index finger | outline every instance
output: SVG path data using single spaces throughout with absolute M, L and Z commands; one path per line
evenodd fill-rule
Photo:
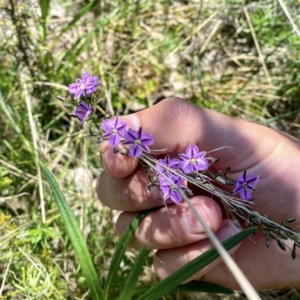
M 169 153 L 179 153 L 184 152 L 187 146 L 191 144 L 196 144 L 202 150 L 208 152 L 218 148 L 229 146 L 216 154 L 221 159 L 218 165 L 221 169 L 230 165 L 233 170 L 239 171 L 253 165 L 263 157 L 266 156 L 267 152 L 274 148 L 276 141 L 274 137 L 275 132 L 263 126 L 221 114 L 208 109 L 202 108 L 179 98 L 168 98 L 149 108 L 131 115 L 120 117 L 122 121 L 126 122 L 129 128 L 137 130 L 142 126 L 143 132 L 152 134 L 154 138 L 154 145 L 150 148 L 160 154 Z M 106 145 L 101 151 L 101 155 L 106 169 L 108 173 L 115 177 L 122 178 L 127 176 L 132 173 L 138 164 L 137 160 L 119 155 L 115 156 L 112 152 L 112 147 Z M 253 155 L 254 149 L 259 149 L 255 156 Z

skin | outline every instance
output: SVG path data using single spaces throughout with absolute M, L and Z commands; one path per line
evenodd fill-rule
M 160 150 L 160 154 L 170 153 L 172 155 L 185 152 L 186 147 L 191 144 L 196 144 L 200 151 L 211 151 L 226 146 L 227 147 L 210 154 L 220 159 L 215 166 L 216 170 L 223 170 L 230 165 L 232 171 L 227 175 L 236 180 L 246 168 L 248 174 L 259 174 L 261 181 L 257 187 L 257 191 L 253 193 L 255 209 L 264 214 L 274 221 L 279 223 L 294 216 L 297 220 L 290 225 L 296 230 L 300 232 L 300 141 L 288 135 L 254 123 L 220 114 L 194 105 L 178 98 L 168 98 L 152 107 L 132 115 L 120 118 L 133 129 L 143 128 L 143 132 L 152 134 L 155 142 L 151 150 Z M 155 207 L 160 208 L 144 218 L 130 245 L 137 248 L 144 244 L 150 249 L 156 249 L 154 268 L 159 277 L 164 278 L 194 258 L 212 247 L 202 227 L 184 202 L 176 205 L 168 202 L 167 209 L 159 192 L 155 187 L 147 194 L 148 179 L 144 171 L 138 167 L 138 160 L 112 153 L 112 147 L 103 142 L 100 152 L 106 171 L 102 172 L 98 180 L 97 193 L 100 200 L 106 206 L 122 211 L 116 223 L 117 234 L 121 235 L 127 226 L 139 211 Z M 231 251 L 234 259 L 256 289 L 289 287 L 298 285 L 300 276 L 300 256 L 292 260 L 290 250 L 283 251 L 271 240 L 270 249 L 265 248 L 266 238 L 259 230 L 251 239 L 247 239 Z M 222 211 L 216 202 L 200 193 L 191 198 L 197 210 L 220 240 L 225 240 L 239 231 Z M 191 278 L 219 284 L 232 289 L 240 289 L 235 280 L 221 260 L 217 260 Z M 293 243 L 287 242 L 291 248 Z

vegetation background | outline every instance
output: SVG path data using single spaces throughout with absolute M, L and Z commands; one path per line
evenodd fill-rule
M 96 143 L 88 127 L 80 128 L 78 121 L 69 116 L 70 111 L 57 99 L 57 95 L 69 97 L 65 87 L 86 72 L 99 76 L 102 83 L 99 99 L 104 97 L 118 114 L 126 114 L 148 107 L 169 96 L 180 96 L 199 105 L 227 114 L 269 126 L 300 138 L 300 31 L 300 3 L 295 0 L 242 1 L 238 0 L 188 1 L 154 0 L 50 1 L 10 0 L 0 2 L 0 222 L 0 299 L 64 299 L 90 299 L 67 234 L 49 190 L 43 183 L 37 162 L 40 158 L 56 176 L 83 232 L 100 278 L 104 278 L 117 242 L 113 224 L 114 214 L 99 203 L 95 194 L 96 178 L 102 170 Z M 268 291 L 260 293 L 263 299 L 298 299 L 300 292 L 294 289 L 282 291 Z M 129 251 L 123 261 L 115 286 L 116 295 L 134 260 L 135 252 Z M 212 296 L 205 294 L 171 294 L 164 299 L 225 299 L 225 296 Z M 157 281 L 151 267 L 151 258 L 139 283 L 149 283 Z M 239 293 L 230 299 L 244 298 Z

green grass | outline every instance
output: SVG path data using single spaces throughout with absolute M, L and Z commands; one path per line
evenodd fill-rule
M 300 85 L 300 37 L 293 32 L 291 23 L 277 1 L 247 1 L 246 10 L 250 16 L 251 26 L 245 15 L 241 0 L 217 0 L 210 2 L 188 1 L 105 1 L 57 1 L 49 6 L 49 0 L 39 1 L 43 9 L 41 15 L 38 6 L 31 10 L 30 1 L 10 1 L 1 3 L 0 36 L 0 122 L 1 133 L 0 154 L 0 283 L 0 296 L 6 296 L 10 299 L 82 299 L 88 290 L 65 228 L 49 190 L 43 185 L 36 160 L 38 156 L 54 173 L 80 225 L 98 274 L 106 274 L 118 239 L 114 231 L 113 219 L 114 213 L 102 207 L 95 194 L 95 182 L 102 169 L 94 136 L 90 136 L 87 126 L 81 130 L 77 121 L 69 117 L 68 111 L 55 96 L 60 95 L 68 97 L 65 87 L 84 71 L 89 71 L 100 77 L 104 87 L 98 96 L 107 98 L 118 114 L 129 113 L 140 107 L 147 107 L 168 96 L 180 96 L 195 103 L 230 115 L 248 119 L 286 132 L 300 138 L 299 123 Z M 132 251 L 123 260 L 123 268 L 115 282 L 114 291 L 118 295 L 118 283 L 123 284 L 133 264 Z M 296 26 L 300 27 L 298 15 L 299 3 L 295 1 L 285 1 L 286 5 Z M 157 281 L 154 274 L 147 270 L 143 280 L 148 283 Z M 280 294 L 270 290 L 264 297 L 274 299 Z M 253 39 L 256 35 L 259 45 L 259 50 Z M 195 296 L 183 296 L 190 300 Z M 30 117 L 35 126 L 30 126 Z

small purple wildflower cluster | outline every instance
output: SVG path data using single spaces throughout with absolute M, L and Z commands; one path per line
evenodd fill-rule
M 203 151 L 199 152 L 197 145 L 189 145 L 186 149 L 185 153 L 179 154 L 179 158 L 173 158 L 172 160 L 168 154 L 164 159 L 159 159 L 156 165 L 156 169 L 159 171 L 156 175 L 159 181 L 159 186 L 161 191 L 163 195 L 163 199 L 166 200 L 170 198 L 174 203 L 180 203 L 183 199 L 178 189 L 180 189 L 185 192 L 189 190 L 184 185 L 184 174 L 195 174 L 199 172 L 202 172 L 207 170 L 209 166 L 208 160 L 205 158 L 206 152 Z
M 76 105 L 75 112 L 76 117 L 80 120 L 80 124 L 82 124 L 89 118 L 92 113 L 94 109 L 91 101 L 91 96 L 97 89 L 100 84 L 98 76 L 93 76 L 88 73 L 84 73 L 81 79 L 77 78 L 75 83 L 69 84 L 68 90 L 70 94 L 74 95 L 74 100 L 82 99 L 86 101 L 80 101 L 78 105 Z
M 110 145 L 114 147 L 114 152 L 119 152 L 118 147 L 120 144 L 124 145 L 129 146 L 126 154 L 131 157 L 137 158 L 141 156 L 143 152 L 150 153 L 149 146 L 153 145 L 154 140 L 151 134 L 143 134 L 141 126 L 138 131 L 131 129 L 127 129 L 127 123 L 120 121 L 119 117 L 117 117 L 113 120 L 109 119 L 103 120 L 100 127 L 104 132 L 101 138 L 108 139 Z
M 175 203 L 180 203 L 183 199 L 178 189 L 190 194 L 189 190 L 186 186 L 186 178 L 189 176 L 195 176 L 200 173 L 208 171 L 209 163 L 205 157 L 206 151 L 200 151 L 196 145 L 189 145 L 186 149 L 185 153 L 179 154 L 179 158 L 172 158 L 168 155 L 163 159 L 159 159 L 155 167 L 157 171 L 156 177 L 158 181 L 157 185 L 161 190 L 164 200 L 170 199 Z M 101 122 L 100 128 L 102 132 L 102 139 L 108 139 L 109 144 L 113 147 L 115 153 L 119 152 L 122 153 L 118 148 L 121 143 L 126 149 L 126 155 L 134 158 L 138 158 L 142 156 L 143 152 L 150 153 L 149 146 L 153 145 L 154 140 L 151 134 L 143 133 L 141 127 L 137 131 L 126 127 L 128 125 L 117 117 L 114 120 L 106 119 Z M 75 83 L 69 84 L 68 90 L 70 94 L 74 95 L 75 105 L 75 115 L 79 120 L 81 125 L 90 118 L 94 119 L 96 103 L 92 99 L 92 94 L 96 92 L 100 84 L 98 76 L 93 76 L 89 73 L 84 73 L 81 78 L 77 78 Z M 258 176 L 253 174 L 247 175 L 246 169 L 243 174 L 238 179 L 232 194 L 239 194 L 243 200 L 252 200 L 251 192 L 255 190 L 255 185 L 260 181 Z
M 70 94 L 74 94 L 74 100 L 78 99 L 81 96 L 91 95 L 94 91 L 95 92 L 100 84 L 99 82 L 99 78 L 96 76 L 92 77 L 90 73 L 84 73 L 81 79 L 77 78 L 75 83 L 71 83 L 69 86 L 68 90 Z
M 183 192 L 191 193 L 185 185 L 185 175 L 196 175 L 200 172 L 208 171 L 209 165 L 208 159 L 205 158 L 206 152 L 204 151 L 199 151 L 199 148 L 195 145 L 189 145 L 186 149 L 185 153 L 179 154 L 179 158 L 173 158 L 171 159 L 169 154 L 162 159 L 159 159 L 155 167 L 157 171 L 156 176 L 157 182 L 156 186 L 158 186 L 163 196 L 164 201 L 170 199 L 175 203 L 180 203 L 183 199 L 179 191 L 180 188 Z M 113 147 L 115 153 L 119 152 L 119 145 L 121 144 L 125 146 L 127 150 L 125 154 L 134 158 L 138 158 L 144 153 L 142 152 L 150 153 L 149 146 L 153 145 L 154 140 L 151 134 L 143 133 L 141 126 L 138 131 L 127 128 L 127 124 L 117 117 L 113 120 L 109 119 L 103 120 L 100 126 L 101 130 L 105 132 L 101 135 L 103 139 L 108 139 L 108 143 Z M 252 198 L 250 193 L 255 190 L 255 185 L 260 181 L 257 175 L 246 175 L 246 171 L 244 171 L 243 175 L 237 180 L 235 190 L 231 193 L 235 194 L 239 193 L 240 197 L 244 200 L 251 200 Z

